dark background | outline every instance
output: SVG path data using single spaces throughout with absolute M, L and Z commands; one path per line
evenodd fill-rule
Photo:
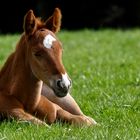
M 140 0 L 111 0 L 113 1 L 105 0 L 20 0 L 16 1 L 8 0 L 10 1 L 4 0 L 6 1 L 1 1 L 0 8 L 0 33 L 13 33 L 22 32 L 23 30 L 22 26 L 23 22 L 23 18 L 26 13 L 29 9 L 33 9 L 36 16 L 43 17 L 44 20 L 52 14 L 55 7 L 59 7 L 61 9 L 63 17 L 62 20 L 62 29 L 72 30 L 76 30 L 84 28 L 88 28 L 97 29 L 106 27 L 117 28 L 126 28 L 139 27 L 140 25 Z

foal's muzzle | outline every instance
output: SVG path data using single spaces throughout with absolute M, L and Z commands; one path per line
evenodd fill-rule
M 61 97 L 62 97 L 66 96 L 70 89 L 72 84 L 71 80 L 69 79 L 67 75 L 62 75 L 62 78 L 58 78 L 57 81 L 56 79 L 53 85 L 53 89 L 56 96 Z

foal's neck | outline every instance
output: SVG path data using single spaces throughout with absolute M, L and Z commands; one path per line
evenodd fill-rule
M 22 103 L 27 105 L 29 100 L 34 102 L 31 103 L 30 101 L 30 104 L 33 104 L 39 100 L 41 94 L 42 84 L 43 82 L 35 77 L 32 72 L 30 67 L 29 62 L 27 58 L 27 46 L 26 41 L 24 35 L 23 35 L 20 40 L 18 44 L 14 53 L 10 55 L 10 56 L 7 60 L 4 66 L 0 72 L 0 91 L 1 89 L 5 90 L 4 94 L 11 95 L 13 95 L 21 101 Z

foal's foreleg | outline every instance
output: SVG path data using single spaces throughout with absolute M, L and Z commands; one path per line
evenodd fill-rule
M 72 114 L 67 111 L 66 111 L 56 104 L 53 103 L 46 98 L 42 94 L 41 99 L 39 103 L 37 108 L 36 109 L 36 113 L 37 117 L 41 119 L 42 120 L 46 118 L 46 121 L 50 124 L 57 120 L 58 119 L 64 122 L 66 122 L 70 124 L 79 125 L 77 126 L 85 125 L 87 126 L 94 125 L 93 121 L 90 120 L 86 117 L 82 115 L 74 115 Z
M 45 97 L 42 95 L 41 94 L 41 98 L 39 103 L 34 113 L 36 114 L 34 115 L 38 117 L 36 118 L 38 118 L 45 121 L 49 124 L 52 124 L 56 119 L 57 112 L 57 108 L 56 108 L 55 104 L 50 101 Z
M 72 124 L 78 126 L 89 126 L 96 125 L 96 122 L 91 118 L 84 115 L 74 115 L 66 111 L 61 108 L 58 108 L 57 113 L 57 117 L 62 120 L 62 121 L 67 122 L 70 124 Z
M 67 120 L 66 119 L 70 121 L 69 122 L 73 120 L 73 123 L 76 119 L 76 117 L 77 119 L 79 115 L 79 120 L 81 117 L 84 123 L 87 119 L 88 124 L 96 124 L 95 120 L 94 119 L 90 117 L 85 115 L 81 110 L 79 106 L 71 95 L 68 93 L 65 97 L 61 98 L 57 97 L 54 93 L 53 90 L 51 90 L 48 86 L 44 84 L 42 90 L 42 95 L 43 95 L 48 99 L 59 106 L 64 110 L 66 110 L 64 111 L 60 110 L 58 114 L 59 114 L 60 117 L 61 115 L 60 119 L 61 117 L 64 118 L 63 120 Z M 74 116 L 71 116 L 73 113 Z M 70 119 L 70 116 L 72 117 L 71 118 L 73 119 Z M 66 111 L 67 113 L 63 113 Z M 68 114 L 69 111 L 69 116 Z
M 71 95 L 68 93 L 65 97 L 61 98 L 57 97 L 52 89 L 50 89 L 47 85 L 43 84 L 42 92 L 42 96 L 43 95 L 47 98 L 54 103 L 58 105 L 65 110 L 71 113 L 71 114 L 78 115 L 83 115 L 83 112 L 81 110 L 79 106 Z

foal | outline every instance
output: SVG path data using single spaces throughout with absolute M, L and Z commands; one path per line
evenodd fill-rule
M 84 115 L 75 115 L 63 109 L 58 105 L 54 103 L 47 98 L 41 94 L 43 85 L 43 83 L 47 85 L 52 90 L 55 95 L 60 98 L 66 96 L 71 86 L 71 81 L 66 72 L 61 60 L 62 52 L 61 43 L 54 34 L 59 31 L 61 23 L 61 14 L 60 10 L 56 7 L 52 16 L 47 19 L 47 21 L 43 22 L 38 18 L 36 18 L 32 10 L 29 10 L 26 14 L 24 18 L 24 22 L 23 26 L 24 30 L 14 52 L 10 55 L 0 72 L 0 112 L 4 117 L 13 118 L 24 121 L 30 121 L 36 124 L 50 124 L 54 122 L 58 119 L 71 124 L 80 125 L 91 125 L 95 124 L 94 120 Z

